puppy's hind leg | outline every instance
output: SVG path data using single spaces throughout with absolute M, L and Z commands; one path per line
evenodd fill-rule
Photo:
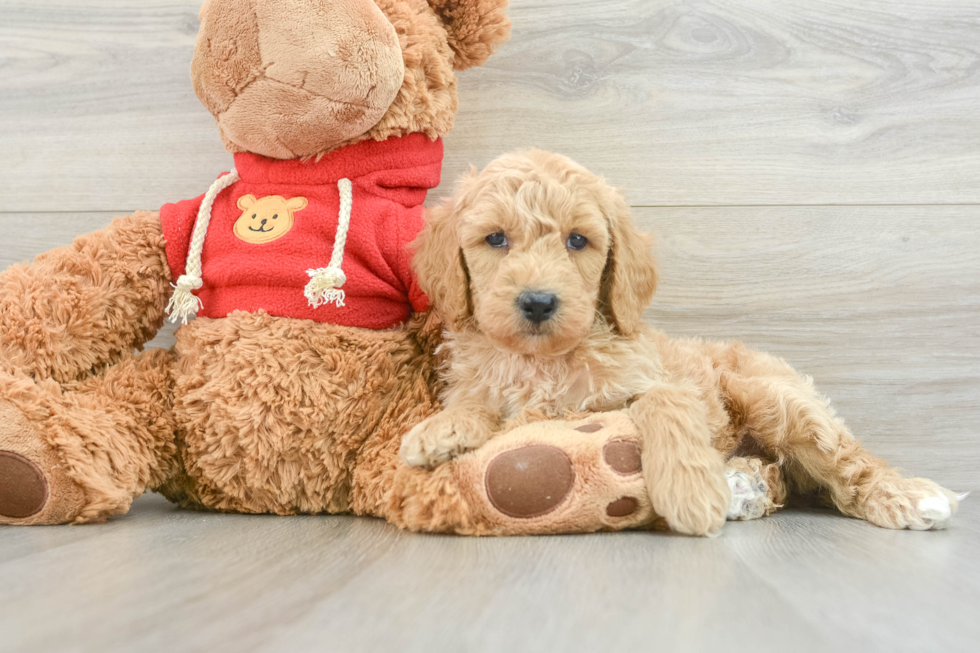
M 899 472 L 871 454 L 858 443 L 830 406 L 828 400 L 816 392 L 810 379 L 800 376 L 784 361 L 765 354 L 750 351 L 740 345 L 734 345 L 728 351 L 721 383 L 729 401 L 744 418 L 747 429 L 768 454 L 781 461 L 786 461 L 828 491 L 832 502 L 844 513 L 887 528 L 924 530 L 943 528 L 958 506 L 956 495 L 925 478 L 902 478 Z
M 756 519 L 766 516 L 782 507 L 786 499 L 787 491 L 781 470 L 777 464 L 757 457 L 733 457 L 726 462 L 726 476 L 732 496 L 727 516 L 729 521 L 744 521 Z

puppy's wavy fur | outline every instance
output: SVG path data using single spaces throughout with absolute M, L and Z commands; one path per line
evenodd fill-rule
M 535 150 L 504 155 L 478 174 L 474 171 L 462 179 L 454 198 L 428 212 L 428 224 L 416 243 L 415 269 L 421 285 L 445 320 L 444 411 L 423 422 L 403 437 L 402 456 L 412 466 L 432 466 L 480 445 L 511 423 L 597 411 L 628 409 L 644 438 L 643 470 L 654 508 L 677 532 L 710 535 L 722 528 L 731 499 L 724 468 L 752 471 L 768 492 L 767 513 L 783 502 L 787 483 L 796 489 L 824 488 L 841 511 L 889 528 L 932 528 L 942 526 L 957 506 L 954 494 L 925 479 L 906 479 L 861 448 L 807 378 L 799 376 L 784 361 L 746 349 L 742 344 L 669 339 L 641 321 L 657 287 L 657 272 L 648 237 L 635 229 L 624 197 L 598 177 L 563 156 Z M 539 323 L 529 320 L 518 304 L 527 291 L 555 295 L 558 304 L 551 318 Z M 568 240 L 574 233 L 587 239 L 586 247 L 576 250 Z M 503 233 L 506 247 L 492 247 L 486 237 Z

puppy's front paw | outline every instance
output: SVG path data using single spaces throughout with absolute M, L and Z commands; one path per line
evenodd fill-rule
M 403 436 L 400 451 L 401 458 L 408 465 L 413 467 L 432 468 L 465 452 L 480 447 L 489 437 L 489 430 L 472 420 L 449 412 L 444 412 L 433 416 L 419 424 Z
M 666 520 L 672 530 L 679 533 L 698 536 L 712 536 L 718 534 L 725 523 L 731 501 L 731 492 L 726 478 L 723 459 L 714 449 L 706 449 L 701 454 L 670 470 L 655 485 L 651 483 L 651 492 L 655 511 Z

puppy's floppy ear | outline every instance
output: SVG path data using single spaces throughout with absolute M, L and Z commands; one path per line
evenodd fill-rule
M 611 237 L 611 244 L 606 267 L 603 275 L 600 296 L 600 306 L 609 321 L 624 335 L 629 335 L 638 327 L 644 310 L 650 303 L 657 287 L 658 277 L 656 262 L 651 252 L 652 242 L 650 235 L 639 232 L 633 223 L 629 206 L 620 193 L 609 187 L 601 205 L 608 221 Z
M 448 35 L 448 43 L 455 53 L 454 68 L 458 71 L 483 64 L 499 45 L 510 37 L 510 22 L 505 13 L 509 0 L 428 0 L 429 4 L 445 25 Z
M 430 298 L 433 306 L 450 327 L 458 329 L 471 314 L 468 276 L 457 232 L 458 214 L 461 202 L 457 199 L 448 199 L 441 205 L 426 209 L 426 224 L 411 246 L 415 251 L 411 265 L 417 277 L 419 286 Z

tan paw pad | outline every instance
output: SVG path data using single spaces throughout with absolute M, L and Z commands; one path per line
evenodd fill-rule
M 518 518 L 532 518 L 548 514 L 557 508 L 570 492 L 574 484 L 575 475 L 571 460 L 566 453 L 554 446 L 537 444 L 503 452 L 495 457 L 488 465 L 485 478 L 487 495 L 495 508 L 505 515 Z
M 607 443 L 603 448 L 603 457 L 606 463 L 617 473 L 623 475 L 630 475 L 639 473 L 642 470 L 640 448 L 636 443 L 622 440 L 615 440 Z
M 611 517 L 625 517 L 634 514 L 639 507 L 638 501 L 634 498 L 630 497 L 624 497 L 608 504 L 606 510 L 606 514 Z

